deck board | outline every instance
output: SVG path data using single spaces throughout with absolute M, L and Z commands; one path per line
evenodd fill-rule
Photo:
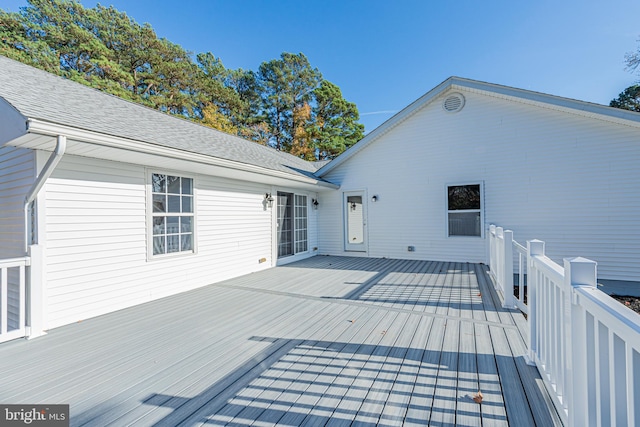
M 444 336 L 444 320 L 440 318 L 433 318 L 431 322 L 430 332 L 420 362 L 419 373 L 416 382 L 412 391 L 408 409 L 404 420 L 406 425 L 423 425 L 427 424 L 430 418 L 434 400 L 434 393 L 440 359 L 440 353 Z
M 288 416 L 275 417 L 268 412 L 264 412 L 256 421 L 261 422 L 270 422 L 277 423 L 284 417 L 284 423 L 295 426 L 297 422 L 288 415 L 297 413 L 300 423 L 308 412 L 299 410 L 300 407 L 312 407 L 320 398 L 323 394 L 309 390 L 315 385 L 319 384 L 318 378 L 329 373 L 332 367 L 325 362 L 332 359 L 334 365 L 341 369 L 336 375 L 340 375 L 348 362 L 345 358 L 335 361 L 331 355 L 324 353 L 317 342 L 315 348 L 309 343 L 307 360 L 305 360 L 306 364 L 302 364 L 295 367 L 296 374 L 291 380 L 295 387 L 290 387 L 290 383 L 283 384 L 283 390 L 290 390 L 287 404 L 284 409 Z M 338 354 L 344 353 L 348 342 L 362 339 L 365 327 L 373 318 L 374 313 L 370 311 L 365 314 L 352 317 L 345 322 L 350 327 L 335 338 L 335 343 L 342 343 L 334 347 Z M 325 391 L 330 383 L 325 383 Z M 311 400 L 307 399 L 312 396 L 316 397 Z M 272 402 L 269 406 L 276 406 Z M 299 383 L 303 386 L 295 386 Z M 355 319 L 358 319 L 356 324 Z
M 459 333 L 460 322 L 453 320 L 447 320 L 444 324 L 444 337 L 438 363 L 438 368 L 431 414 L 430 419 L 430 424 L 437 425 L 455 425 L 456 421 L 455 414 L 457 397 L 456 393 L 457 389 L 457 376 Z
M 512 356 L 508 341 L 504 330 L 500 328 L 491 326 L 490 329 L 491 339 L 494 345 L 495 357 L 501 384 L 503 391 L 503 395 L 507 416 L 510 424 L 521 426 L 535 426 L 535 421 L 532 416 L 525 391 L 520 380 L 514 358 Z
M 402 371 L 403 367 L 403 362 L 410 347 L 413 336 L 419 324 L 420 320 L 417 316 L 407 316 L 406 321 L 401 327 L 396 330 L 390 330 L 385 333 L 385 338 L 394 338 L 390 345 L 390 350 L 383 361 L 381 361 L 381 367 L 369 388 L 368 392 L 364 401 L 358 410 L 355 420 L 355 424 L 362 423 L 369 423 L 369 425 L 378 423 L 385 407 L 387 408 L 387 412 L 393 415 L 394 401 L 393 396 L 397 393 L 392 393 L 398 377 Z M 401 422 L 401 418 L 395 416 L 395 422 Z
M 432 319 L 427 317 L 419 317 L 419 322 L 415 329 L 403 361 L 400 371 L 396 377 L 389 397 L 387 398 L 379 419 L 380 423 L 399 424 L 405 419 L 412 392 L 418 378 L 420 366 L 419 362 L 422 358 L 431 327 L 432 323 Z
M 0 401 L 7 403 L 70 403 L 73 426 L 140 425 L 254 425 L 258 426 L 337 425 L 561 425 L 536 369 L 525 364 L 526 319 L 516 310 L 502 309 L 485 265 L 448 262 L 319 256 L 245 276 L 50 331 L 48 335 L 32 341 L 18 340 L 0 344 L 0 359 L 15 361 L 0 381 Z M 481 405 L 471 397 L 480 389 L 485 397 Z
M 198 369 L 194 369 L 192 374 L 193 378 L 192 381 L 185 381 L 181 377 L 176 377 L 170 388 L 166 389 L 165 396 L 153 396 L 154 404 L 170 408 L 180 406 L 184 401 L 183 396 L 187 396 L 200 385 L 209 383 L 214 379 L 209 376 L 206 378 L 201 378 L 202 373 L 209 375 L 211 374 L 206 370 Z M 252 348 L 249 346 L 236 349 L 229 345 L 233 349 L 231 353 L 219 357 L 221 361 L 237 365 L 244 360 L 241 355 Z M 234 376 L 223 380 L 218 380 L 220 386 L 217 390 L 213 388 L 209 389 L 209 395 L 217 395 L 214 393 L 226 391 L 226 388 L 241 388 L 237 385 L 234 385 L 234 381 L 241 382 L 243 377 Z M 225 367 L 224 363 L 219 363 L 215 360 L 211 360 L 211 354 L 203 354 L 204 359 L 198 359 L 192 362 L 193 368 L 198 368 L 204 364 L 214 364 L 220 368 L 222 372 L 232 369 L 232 366 Z M 146 416 L 148 420 L 156 417 L 161 413 L 166 411 L 158 410 L 158 407 L 150 407 Z M 192 406 L 203 403 L 202 399 L 211 398 L 203 395 L 201 399 L 195 399 L 188 402 Z M 267 343 L 273 340 L 257 337 L 250 340 L 256 343 Z M 272 352 L 276 352 L 282 347 L 274 345 L 264 352 L 265 356 Z M 266 318 L 264 324 L 283 321 L 283 318 L 278 318 L 270 322 Z M 310 325 L 310 331 L 317 330 L 322 326 L 321 325 Z M 333 310 L 324 314 L 330 316 L 337 311 Z M 240 374 L 242 373 L 242 369 L 234 369 Z M 223 347 L 223 345 L 218 344 L 217 347 Z M 121 417 L 118 422 L 123 422 Z M 250 365 L 251 361 L 246 362 Z
M 481 426 L 481 406 L 472 399 L 477 391 L 481 391 L 478 382 L 477 352 L 476 347 L 474 325 L 470 322 L 460 322 L 460 335 L 458 355 L 458 364 L 457 369 L 458 379 L 457 388 L 456 423 L 466 426 Z

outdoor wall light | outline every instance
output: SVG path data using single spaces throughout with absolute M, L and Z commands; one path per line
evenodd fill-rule
M 378 195 L 373 195 L 371 199 L 371 201 L 375 203 L 376 202 L 377 202 L 379 198 Z
M 272 193 L 266 193 L 265 196 L 264 201 L 269 208 L 272 208 L 274 200 L 274 199 L 271 194 Z
M 316 210 L 317 210 L 319 205 L 319 201 L 316 199 L 312 199 L 312 205 L 315 211 Z

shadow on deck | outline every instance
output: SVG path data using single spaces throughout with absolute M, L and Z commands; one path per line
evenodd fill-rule
M 0 359 L 17 361 L 0 388 L 0 401 L 8 403 L 37 402 L 71 403 L 72 425 L 335 425 L 560 425 L 536 368 L 526 365 L 521 313 L 500 308 L 484 265 L 477 264 L 317 256 L 306 260 L 238 278 L 54 330 L 48 336 L 32 341 L 12 342 L 0 347 Z M 484 397 L 480 405 L 472 399 L 480 389 Z
M 480 422 L 506 425 L 507 418 L 502 405 L 501 384 L 492 365 L 504 366 L 513 362 L 503 356 L 469 353 L 434 351 L 409 347 L 377 345 L 361 345 L 342 342 L 325 341 L 305 342 L 306 341 L 254 337 L 254 339 L 272 343 L 268 349 L 195 397 L 189 398 L 158 394 L 149 397 L 144 404 L 171 408 L 172 412 L 161 420 L 161 424 L 172 425 L 228 424 L 241 425 L 265 424 L 294 426 L 303 425 L 330 425 L 336 423 L 360 423 L 374 425 L 426 425 L 433 424 L 472 425 Z M 483 400 L 481 406 L 474 401 L 479 386 L 476 375 L 483 376 Z M 457 393 L 436 394 L 436 389 L 444 387 Z

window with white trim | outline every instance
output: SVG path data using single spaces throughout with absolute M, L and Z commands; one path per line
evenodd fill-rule
M 448 236 L 463 236 L 482 237 L 482 184 L 471 184 L 469 185 L 453 185 L 447 186 Z
M 164 254 L 194 251 L 194 220 L 193 179 L 173 175 L 153 173 L 151 177 L 152 219 L 152 255 L 160 255 Z

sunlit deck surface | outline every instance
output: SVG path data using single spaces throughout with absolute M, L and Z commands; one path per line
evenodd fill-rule
M 72 425 L 183 425 L 187 426 L 248 425 L 376 425 L 545 426 L 561 424 L 536 369 L 525 364 L 525 319 L 518 311 L 501 309 L 484 265 L 459 263 L 317 256 L 310 259 L 256 273 L 50 331 L 48 335 L 34 340 L 17 340 L 0 345 L 3 375 L 0 379 L 0 403 L 70 403 Z M 480 390 L 484 396 L 480 405 L 471 398 Z

